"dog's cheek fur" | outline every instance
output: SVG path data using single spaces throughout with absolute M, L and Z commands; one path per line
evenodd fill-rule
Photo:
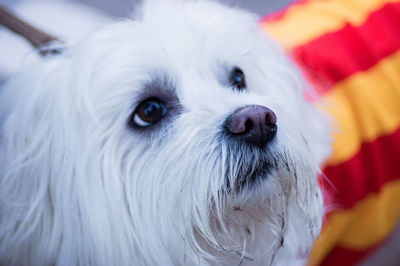
M 135 228 L 131 220 L 140 219 L 140 215 L 131 215 L 142 211 L 132 210 L 136 205 L 127 203 L 125 195 L 130 193 L 132 199 L 132 189 L 135 185 L 130 186 L 132 181 L 120 178 L 130 176 L 122 171 L 128 168 L 114 163 L 124 161 L 124 153 L 117 147 L 123 147 L 124 141 L 120 135 L 114 136 L 109 134 L 117 126 L 103 130 L 91 99 L 85 96 L 90 94 L 85 85 L 89 85 L 81 78 L 89 73 L 78 74 L 68 56 L 52 59 L 21 74 L 5 86 L 0 97 L 1 115 L 0 164 L 2 171 L 0 182 L 0 264 L 13 265 L 126 265 L 133 261 L 142 262 L 144 258 L 136 254 L 147 254 L 138 250 L 142 247 L 133 243 L 153 243 L 147 249 L 157 248 L 161 255 L 163 247 L 157 243 L 136 238 Z M 143 226 L 142 231 L 146 230 L 147 226 Z M 145 260 L 152 261 L 153 257 Z
M 72 249 L 80 247 L 71 247 L 70 254 L 63 254 L 63 249 L 58 253 L 62 236 L 66 242 L 72 241 L 68 237 L 73 237 L 79 218 L 72 210 L 78 207 L 77 196 L 80 192 L 80 188 L 73 178 L 78 175 L 79 168 L 74 159 L 81 154 L 82 140 L 77 130 L 70 130 L 71 125 L 78 122 L 72 108 L 73 104 L 67 96 L 64 101 L 60 101 L 64 92 L 60 89 L 66 81 L 62 76 L 64 72 L 59 62 L 49 62 L 28 71 L 11 81 L 2 89 L 1 100 L 1 114 L 6 116 L 1 120 L 1 139 L 0 162 L 3 173 L 0 182 L 0 255 L 2 263 L 27 265 L 34 261 L 45 264 L 51 261 L 57 261 L 55 255 L 59 254 L 62 259 L 74 252 Z M 67 216 L 70 222 L 65 224 Z

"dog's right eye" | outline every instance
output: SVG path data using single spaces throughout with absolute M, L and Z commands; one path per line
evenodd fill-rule
M 234 67 L 230 75 L 230 82 L 232 86 L 238 90 L 242 90 L 246 88 L 245 74 L 244 73 L 239 67 Z
M 167 113 L 167 109 L 162 101 L 157 98 L 149 98 L 142 102 L 138 106 L 132 115 L 130 121 L 132 126 L 142 128 L 151 126 L 159 121 L 164 117 L 165 117 Z

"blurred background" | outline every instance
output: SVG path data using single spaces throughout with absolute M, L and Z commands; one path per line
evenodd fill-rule
M 142 0 L 112 0 L 114 1 L 106 0 L 63 0 L 65 1 L 76 2 L 88 5 L 97 9 L 112 16 L 121 17 L 127 17 L 131 12 L 137 3 Z M 260 15 L 263 15 L 283 8 L 294 0 L 223 0 L 219 2 L 221 2 L 240 7 L 247 9 Z M 32 1 L 40 1 L 38 0 L 0 0 L 0 3 L 10 6 L 17 4 L 21 2 Z

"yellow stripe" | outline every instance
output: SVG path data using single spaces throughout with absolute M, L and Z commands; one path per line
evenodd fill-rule
M 324 230 L 316 242 L 312 251 L 309 262 L 310 265 L 318 265 L 326 256 L 335 245 L 348 249 L 357 250 L 364 250 L 377 244 L 387 238 L 393 231 L 400 217 L 400 180 L 396 180 L 388 183 L 384 186 L 379 194 L 371 194 L 358 203 L 354 208 L 350 210 L 336 211 L 331 214 L 329 221 Z
M 303 4 L 295 5 L 289 8 L 283 18 L 275 21 L 266 21 L 261 25 L 287 49 L 305 44 L 327 33 L 339 30 L 347 23 L 357 26 L 361 25 L 366 19 L 370 13 L 381 8 L 387 3 L 398 2 L 398 0 L 328 0 L 322 1 L 315 0 L 309 1 Z
M 356 154 L 359 150 L 362 143 L 373 141 L 381 136 L 390 134 L 400 127 L 400 52 L 398 52 L 384 59 L 367 71 L 358 73 L 353 75 L 347 79 L 337 83 L 331 91 L 322 97 L 321 102 L 318 106 L 332 115 L 337 122 L 336 127 L 336 133 L 334 133 L 333 154 L 328 162 L 328 165 L 335 165 L 344 162 Z

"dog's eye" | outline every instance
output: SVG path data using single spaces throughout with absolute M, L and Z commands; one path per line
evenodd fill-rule
M 230 78 L 231 85 L 235 88 L 239 90 L 244 90 L 242 89 L 246 88 L 246 84 L 244 72 L 240 69 L 240 68 L 236 67 L 232 70 Z
M 167 112 L 167 109 L 162 101 L 156 98 L 150 98 L 140 103 L 132 115 L 131 122 L 133 126 L 140 127 L 148 127 L 156 123 L 166 116 Z

